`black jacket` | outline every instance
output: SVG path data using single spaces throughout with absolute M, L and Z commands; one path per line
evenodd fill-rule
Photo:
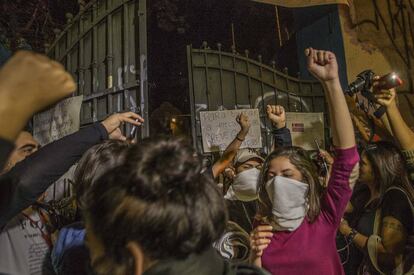
M 64 174 L 88 149 L 104 140 L 108 138 L 108 133 L 101 123 L 97 123 L 45 146 L 35 153 L 16 165 L 13 169 L 0 177 L 0 229 L 4 227 L 9 220 L 35 202 L 39 196 L 45 192 L 47 188 Z
M 272 133 L 274 137 L 274 144 L 275 144 L 277 148 L 289 147 L 292 146 L 292 139 L 290 131 L 287 127 L 283 127 L 285 128 L 275 129 L 274 130 L 273 128 Z
M 0 170 L 1 172 L 8 158 L 12 152 L 14 148 L 14 144 L 2 138 L 0 138 Z

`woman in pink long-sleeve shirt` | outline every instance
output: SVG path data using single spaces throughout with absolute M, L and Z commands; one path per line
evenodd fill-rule
M 270 154 L 265 162 L 259 186 L 259 204 L 257 226 L 251 235 L 251 262 L 267 270 L 273 274 L 328 275 L 344 274 L 336 249 L 335 236 L 346 206 L 352 192 L 349 186 L 349 180 L 353 172 L 357 173 L 357 166 L 359 158 L 355 145 L 354 133 L 351 119 L 342 89 L 339 82 L 337 61 L 334 54 L 330 52 L 311 49 L 306 50 L 308 61 L 308 69 L 324 86 L 328 103 L 334 143 L 336 150 L 336 156 L 327 190 L 323 191 L 316 172 L 316 168 L 303 149 L 293 147 L 279 149 Z

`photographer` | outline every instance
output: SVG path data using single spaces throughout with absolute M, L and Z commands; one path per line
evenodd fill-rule
M 405 122 L 398 108 L 396 101 L 396 89 L 384 90 L 380 90 L 376 89 L 379 83 L 377 81 L 374 85 L 374 89 L 375 95 L 377 102 L 386 108 L 386 114 L 391 127 L 392 133 L 394 137 L 401 147 L 402 151 L 407 163 L 411 181 L 414 181 L 414 133 L 408 126 Z

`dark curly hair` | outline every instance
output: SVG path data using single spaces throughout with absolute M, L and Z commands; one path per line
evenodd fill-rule
M 202 163 L 192 147 L 182 139 L 158 139 L 146 141 L 129 149 L 124 164 L 104 174 L 93 187 L 88 197 L 88 202 L 85 214 L 87 222 L 93 232 L 103 244 L 105 248 L 105 255 L 94 263 L 94 269 L 100 274 L 130 274 L 134 263 L 133 259 L 126 247 L 129 242 L 136 242 L 142 249 L 146 257 L 152 260 L 158 260 L 176 258 L 184 258 L 193 253 L 199 253 L 209 248 L 212 244 L 224 231 L 227 220 L 226 208 L 221 193 L 211 179 L 201 174 Z

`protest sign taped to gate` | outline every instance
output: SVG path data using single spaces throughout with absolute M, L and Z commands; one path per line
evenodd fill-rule
M 33 137 L 43 146 L 79 130 L 80 124 L 80 112 L 83 96 L 79 96 L 68 98 L 60 102 L 53 107 L 41 113 L 35 115 L 33 121 L 34 126 L 33 129 Z
M 321 148 L 325 148 L 324 120 L 324 113 L 305 113 L 287 112 L 286 114 L 287 126 L 290 130 L 292 138 L 292 142 L 294 146 L 298 146 L 303 148 L 307 150 L 316 150 L 317 148 L 315 141 L 316 140 L 318 141 Z
M 200 118 L 203 146 L 203 150 L 205 153 L 219 151 L 224 151 L 229 144 L 233 141 L 240 130 L 240 125 L 237 123 L 236 118 L 242 112 L 246 114 L 249 118 L 251 125 L 249 132 L 242 144 L 240 148 L 262 148 L 262 143 L 260 121 L 258 109 L 241 109 L 239 110 L 212 111 L 200 112 Z

